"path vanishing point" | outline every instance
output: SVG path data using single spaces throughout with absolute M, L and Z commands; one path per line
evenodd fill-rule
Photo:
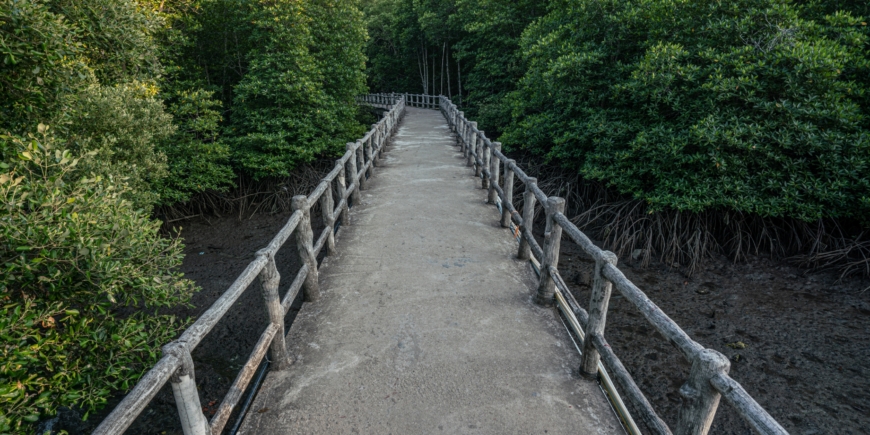
M 298 361 L 286 370 L 269 372 L 242 426 L 241 434 L 531 434 L 610 434 L 625 433 L 598 383 L 584 380 L 577 373 L 582 359 L 554 308 L 545 308 L 532 303 L 537 280 L 528 262 L 515 259 L 516 241 L 499 224 L 500 214 L 494 206 L 485 204 L 486 190 L 480 190 L 480 180 L 469 176 L 470 171 L 441 112 L 409 107 L 377 174 L 370 181 L 360 204 L 351 209 L 351 225 L 343 228 L 337 240 L 337 255 L 326 257 L 320 271 L 322 298 L 317 304 L 305 304 L 287 334 L 288 350 Z

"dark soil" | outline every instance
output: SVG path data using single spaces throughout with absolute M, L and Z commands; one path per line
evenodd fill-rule
M 861 292 L 870 285 L 866 279 L 847 279 L 839 283 L 835 274 L 809 272 L 760 257 L 744 264 L 735 264 L 723 258 L 711 259 L 695 275 L 687 276 L 683 268 L 659 264 L 637 269 L 621 258 L 620 269 L 695 340 L 732 358 L 731 375 L 792 434 L 862 434 L 870 427 L 870 364 L 870 291 Z M 198 316 L 216 300 L 290 216 L 286 214 L 257 216 L 241 221 L 234 217 L 187 222 L 182 234 L 187 247 L 182 271 L 203 288 L 193 299 L 194 308 L 172 310 L 181 317 Z M 672 428 L 681 402 L 677 392 L 690 366 L 645 320 L 626 300 L 615 293 L 610 305 L 606 337 L 658 412 Z M 266 314 L 257 284 L 251 287 L 193 353 L 202 404 L 211 416 L 266 326 Z M 131 434 L 180 434 L 174 399 L 167 385 L 126 433 Z M 592 265 L 574 244 L 563 241 L 560 270 L 583 306 L 589 299 L 589 274 Z M 723 401 L 711 434 L 750 434 L 751 430 Z M 277 261 L 282 278 L 282 296 L 300 266 L 291 240 L 278 254 Z M 65 412 L 55 428 L 88 434 L 121 398 L 81 425 L 73 413 Z M 301 305 L 298 300 L 286 318 L 289 325 Z
M 633 267 L 621 259 L 620 269 L 697 342 L 731 358 L 731 374 L 790 434 L 867 434 L 870 424 L 870 307 L 870 282 L 865 279 L 849 279 L 839 282 L 837 274 L 811 273 L 767 258 L 755 258 L 744 264 L 735 264 L 723 257 L 709 261 L 691 277 L 680 267 L 657 264 L 645 268 Z M 656 332 L 631 304 L 614 291 L 607 318 L 605 336 L 646 396 L 668 425 L 674 428 L 681 401 L 678 391 L 691 368 L 681 354 Z M 563 242 L 559 268 L 580 304 L 586 306 L 590 297 L 589 279 L 593 265 L 575 244 Z M 711 434 L 751 434 L 755 432 L 723 400 L 713 424 Z
M 211 306 L 253 259 L 256 251 L 266 246 L 290 216 L 290 212 L 273 215 L 262 214 L 240 221 L 237 216 L 185 222 L 181 234 L 184 239 L 186 256 L 181 269 L 187 278 L 194 280 L 203 289 L 192 298 L 193 308 L 181 307 L 168 311 L 182 318 L 197 317 Z M 192 353 L 195 365 L 195 377 L 206 416 L 212 416 L 267 325 L 267 316 L 259 285 L 256 281 L 251 285 L 222 319 Z M 182 433 L 171 388 L 167 383 L 127 432 L 132 435 L 147 434 L 173 435 Z M 73 435 L 90 433 L 120 400 L 123 396 L 113 399 L 105 409 L 83 422 L 71 411 L 62 411 L 54 430 L 66 429 Z M 300 264 L 295 246 L 290 239 L 275 257 L 281 280 L 280 293 L 282 297 L 298 271 Z M 301 306 L 301 298 L 297 298 L 285 321 L 288 328 Z M 236 422 L 234 415 L 227 425 L 228 430 Z M 312 216 L 313 223 L 319 221 L 318 217 Z M 315 235 L 320 234 L 315 226 Z

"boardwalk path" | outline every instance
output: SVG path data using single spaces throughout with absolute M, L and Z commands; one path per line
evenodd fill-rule
M 580 357 L 554 311 L 533 305 L 534 277 L 529 265 L 514 258 L 516 246 L 507 231 L 498 226 L 499 214 L 493 206 L 484 204 L 485 194 L 460 157 L 444 119 L 438 111 L 410 108 L 383 164 L 364 192 L 362 204 L 351 211 L 352 226 L 343 228 L 337 241 L 338 254 L 328 258 L 321 272 L 322 301 L 304 305 L 289 333 L 288 342 L 298 362 L 285 372 L 270 372 L 240 432 L 246 434 L 407 434 L 428 433 L 521 434 L 531 433 L 574 434 L 623 433 L 598 384 L 577 378 Z

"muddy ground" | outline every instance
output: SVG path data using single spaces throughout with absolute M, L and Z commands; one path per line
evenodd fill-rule
M 870 418 L 870 291 L 861 291 L 870 285 L 867 279 L 848 279 L 838 283 L 836 274 L 810 273 L 777 261 L 759 257 L 740 265 L 721 258 L 711 260 L 691 277 L 683 269 L 656 263 L 645 269 L 632 267 L 626 259 L 620 259 L 623 272 L 697 341 L 732 358 L 731 376 L 737 380 L 792 434 L 867 434 Z M 290 214 L 260 215 L 242 221 L 235 217 L 187 221 L 183 230 L 187 255 L 181 270 L 204 289 L 193 298 L 195 308 L 174 310 L 179 316 L 197 316 L 211 305 L 279 229 Z M 680 400 L 677 392 L 690 366 L 622 297 L 613 296 L 605 336 L 652 403 L 670 426 L 675 422 Z M 257 284 L 246 292 L 229 313 L 194 351 L 197 382 L 208 417 L 216 408 L 265 327 L 267 319 Z M 180 434 L 174 401 L 167 385 L 127 433 L 132 434 Z M 560 270 L 583 306 L 589 298 L 588 280 L 591 263 L 584 260 L 575 244 L 563 242 Z M 724 401 L 712 427 L 713 434 L 748 434 L 752 431 Z M 291 242 L 277 256 L 282 282 L 282 295 L 300 265 Z M 73 433 L 89 433 L 113 405 L 90 419 L 88 424 L 60 423 Z M 286 319 L 290 323 L 301 305 L 297 302 Z
M 187 277 L 194 280 L 203 289 L 192 298 L 193 308 L 176 308 L 168 312 L 184 318 L 198 316 L 211 306 L 253 259 L 256 251 L 266 246 L 290 216 L 290 212 L 274 215 L 260 214 L 240 221 L 238 216 L 184 221 L 181 235 L 184 239 L 186 256 L 181 269 Z M 195 364 L 195 377 L 206 416 L 212 416 L 267 325 L 267 316 L 259 285 L 256 281 L 246 291 L 224 317 L 196 348 L 192 353 Z M 135 435 L 173 435 L 182 433 L 171 388 L 167 384 L 125 434 Z M 282 297 L 298 271 L 300 264 L 294 243 L 290 239 L 278 253 L 276 261 L 281 278 L 280 293 Z M 72 435 L 90 433 L 121 398 L 111 400 L 109 406 L 83 423 L 71 411 L 61 413 L 61 420 L 54 429 L 67 429 Z M 297 299 L 285 320 L 288 328 L 301 306 L 301 297 Z M 235 423 L 236 415 L 227 424 L 228 430 Z M 312 221 L 317 223 L 320 218 L 313 214 Z M 315 234 L 319 235 L 319 228 L 315 224 Z
M 622 258 L 620 269 L 696 341 L 731 358 L 731 375 L 793 435 L 830 434 L 867 434 L 870 424 L 870 290 L 864 291 L 870 284 L 867 279 L 849 279 L 839 282 L 835 273 L 811 273 L 767 258 L 754 258 L 745 264 L 735 264 L 722 257 L 710 261 L 691 277 L 683 269 L 656 263 L 647 268 L 634 268 Z M 646 396 L 669 426 L 674 427 L 680 402 L 678 391 L 690 369 L 680 353 L 658 334 L 631 304 L 615 292 L 609 308 L 605 336 Z M 563 242 L 559 268 L 581 305 L 586 306 L 590 297 L 589 278 L 593 263 L 586 261 L 576 245 Z M 752 429 L 723 401 L 710 432 L 714 434 L 753 434 Z

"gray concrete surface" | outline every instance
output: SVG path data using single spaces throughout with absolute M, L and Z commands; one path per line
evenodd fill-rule
M 498 209 L 484 203 L 486 195 L 463 161 L 443 117 L 438 111 L 410 108 L 381 167 L 377 169 L 359 206 L 351 209 L 351 226 L 342 228 L 336 243 L 340 254 L 326 259 L 321 271 L 322 301 L 304 306 L 288 334 L 288 345 L 297 361 L 288 371 L 269 373 L 240 432 L 246 434 L 603 434 L 624 433 L 598 384 L 578 378 L 579 354 L 554 311 L 532 304 L 535 278 L 529 265 L 514 258 L 516 245 L 509 232 L 498 225 Z

